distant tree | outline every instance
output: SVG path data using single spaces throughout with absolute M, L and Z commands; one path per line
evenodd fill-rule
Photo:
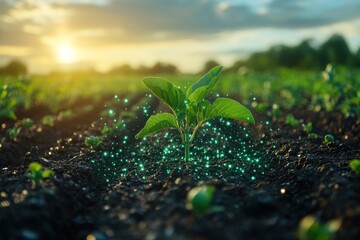
M 352 64 L 353 67 L 360 68 L 360 47 L 357 52 L 354 54 Z
M 319 53 L 319 60 L 322 67 L 326 66 L 329 62 L 330 63 L 341 65 L 347 65 L 351 62 L 352 54 L 350 50 L 346 41 L 343 36 L 336 34 L 335 34 L 326 41 L 320 46 Z
M 12 61 L 7 64 L 7 65 L 0 69 L 0 73 L 4 74 L 5 75 L 19 75 L 26 74 L 27 72 L 27 68 L 25 64 L 21 62 L 16 60 L 12 60 Z
M 216 66 L 220 65 L 222 65 L 217 62 L 218 61 L 212 60 L 207 60 L 209 61 L 205 62 L 203 67 L 201 71 L 202 74 L 205 74 L 206 73 L 211 69 Z
M 176 74 L 178 71 L 177 67 L 174 65 L 166 63 L 157 62 L 153 67 L 149 69 L 149 73 L 152 74 Z
M 233 72 L 238 72 L 239 70 L 240 69 L 245 67 L 246 65 L 245 61 L 243 60 L 239 60 L 235 62 L 234 63 L 231 67 L 226 70 L 226 71 Z
M 131 66 L 127 64 L 124 64 L 118 67 L 116 67 L 110 70 L 110 73 L 113 74 L 130 75 L 135 73 L 135 68 L 134 70 Z
M 302 69 L 311 69 L 318 68 L 319 64 L 317 60 L 318 59 L 318 55 L 317 50 L 313 47 L 311 45 L 312 39 L 306 39 L 301 42 L 296 48 L 295 46 L 295 53 L 296 57 L 298 60 L 296 67 Z

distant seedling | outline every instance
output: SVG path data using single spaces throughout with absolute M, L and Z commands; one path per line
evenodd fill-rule
M 159 99 L 170 107 L 172 113 L 161 113 L 151 116 L 147 121 L 145 126 L 136 136 L 137 139 L 164 129 L 177 129 L 184 145 L 185 161 L 190 161 L 190 147 L 199 128 L 207 121 L 214 118 L 226 118 L 243 121 L 254 124 L 254 119 L 251 113 L 247 108 L 236 101 L 228 98 L 217 98 L 213 104 L 204 99 L 213 89 L 218 80 L 223 66 L 217 66 L 212 69 L 184 92 L 178 87 L 174 85 L 166 79 L 162 78 L 149 77 L 144 79 L 144 83 Z
M 8 130 L 8 134 L 11 139 L 15 140 L 20 133 L 21 132 L 21 128 L 19 127 L 14 127 L 12 128 L 11 128 Z
M 24 118 L 24 120 L 23 118 L 21 122 L 22 126 L 23 126 L 28 129 L 29 128 L 34 124 L 34 121 L 30 118 Z
M 214 186 L 202 186 L 198 187 L 195 187 L 190 190 L 187 195 L 187 202 L 186 207 L 190 210 L 195 214 L 199 216 L 201 216 L 207 213 L 211 212 L 215 212 L 224 211 L 224 207 L 222 206 L 216 205 L 212 205 L 213 197 L 215 190 L 216 190 Z
M 304 131 L 308 134 L 310 134 L 312 132 L 313 128 L 313 126 L 311 122 L 310 122 L 306 124 L 302 124 L 302 127 Z
M 324 224 L 318 221 L 315 217 L 311 216 L 306 216 L 301 220 L 298 231 L 298 238 L 301 240 L 329 240 L 334 239 L 335 236 L 335 232 L 339 229 L 341 225 L 341 221 L 336 219 Z
M 29 166 L 30 174 L 28 175 L 29 177 L 32 181 L 32 187 L 35 188 L 39 187 L 44 179 L 48 178 L 53 175 L 53 171 L 45 169 L 43 169 L 42 165 L 36 162 L 33 162 L 29 164 Z
M 49 115 L 47 115 L 43 117 L 42 120 L 42 124 L 46 126 L 53 126 L 54 124 L 54 117 Z
M 103 143 L 101 137 L 95 136 L 90 136 L 85 138 L 85 144 L 88 148 L 89 147 L 93 149 L 96 149 Z
M 295 118 L 292 114 L 288 114 L 286 117 L 285 123 L 289 125 L 294 128 L 295 127 L 299 125 L 300 123 L 300 121 Z
M 333 142 L 334 142 L 334 137 L 330 134 L 326 134 L 324 137 L 324 139 L 323 144 L 327 144 Z
M 108 135 L 110 135 L 113 131 L 113 129 L 107 126 L 104 126 L 101 131 L 101 134 L 105 136 Z
M 349 164 L 351 169 L 359 176 L 360 176 L 360 160 L 358 159 L 353 159 L 355 160 L 351 160 Z

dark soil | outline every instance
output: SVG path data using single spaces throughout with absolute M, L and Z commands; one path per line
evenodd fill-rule
M 20 123 L 6 122 L 0 130 L 0 239 L 288 239 L 295 239 L 299 223 L 304 216 L 313 215 L 323 223 L 337 218 L 343 223 L 335 235 L 336 239 L 360 239 L 360 179 L 349 167 L 349 160 L 360 158 L 360 127 L 357 119 L 346 119 L 339 113 L 312 112 L 305 109 L 299 109 L 292 112 L 297 117 L 313 123 L 315 132 L 322 136 L 328 133 L 334 134 L 335 142 L 323 144 L 321 139 L 309 139 L 301 127 L 292 128 L 284 123 L 284 117 L 274 122 L 263 114 L 256 114 L 257 123 L 255 127 L 250 127 L 251 140 L 245 140 L 252 150 L 262 153 L 263 170 L 254 172 L 257 165 L 233 162 L 246 169 L 243 175 L 230 168 L 221 168 L 223 164 L 233 161 L 231 153 L 216 159 L 207 167 L 181 161 L 182 150 L 175 132 L 166 137 L 164 132 L 140 142 L 133 137 L 146 121 L 141 110 L 133 109 L 138 117 L 125 120 L 127 126 L 103 138 L 104 143 L 99 149 L 91 150 L 84 145 L 84 137 L 91 135 L 98 135 L 106 119 L 99 120 L 105 105 L 119 109 L 131 110 L 132 106 L 143 101 L 142 95 L 133 95 L 129 107 L 121 103 L 111 105 L 108 99 L 96 104 L 80 102 L 70 107 L 77 113 L 72 119 L 57 119 L 54 126 L 43 126 L 33 113 L 44 111 L 33 109 L 22 115 L 36 119 L 35 125 L 28 129 L 23 129 L 16 139 L 9 139 L 7 132 L 9 128 Z M 186 208 L 186 197 L 189 190 L 197 185 L 212 185 L 216 187 L 213 204 L 223 206 L 225 210 L 220 212 L 211 212 L 201 217 L 195 215 Z M 32 189 L 31 180 L 26 176 L 29 162 L 38 161 L 46 168 L 54 170 L 54 176 L 44 181 L 40 188 Z M 207 144 L 210 138 L 219 138 L 219 145 L 237 146 L 232 141 L 226 142 L 210 132 L 203 131 L 195 145 Z M 236 130 L 243 128 L 242 124 L 232 122 L 230 127 L 223 127 L 221 135 L 243 138 L 243 132 Z M 162 162 L 157 161 L 163 153 L 162 149 L 169 144 L 171 138 L 179 150 Z M 147 168 L 141 173 L 127 149 L 137 152 L 145 150 L 140 156 Z M 125 150 L 114 159 L 127 158 L 117 164 L 104 157 L 104 153 L 121 147 Z M 153 100 L 149 105 L 149 112 L 163 107 Z M 129 136 L 125 145 L 118 144 L 124 136 Z M 220 128 L 224 124 L 219 121 L 212 121 L 213 125 Z M 210 145 L 209 152 L 214 151 L 218 146 Z M 84 104 L 92 106 L 84 111 Z M 123 168 L 127 169 L 126 173 L 120 174 Z

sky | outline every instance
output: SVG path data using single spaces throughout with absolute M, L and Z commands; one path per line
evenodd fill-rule
M 192 72 L 200 70 L 206 60 L 214 59 L 226 66 L 231 66 L 234 61 L 245 58 L 254 52 L 265 50 L 276 44 L 296 45 L 305 39 L 312 38 L 315 45 L 321 43 L 335 33 L 342 34 L 346 39 L 352 51 L 356 51 L 360 46 L 360 0 L 354 0 L 152 0 L 0 0 L 0 66 L 13 59 L 17 59 L 26 63 L 31 73 L 45 73 L 55 69 L 70 68 L 94 68 L 100 71 L 106 71 L 115 66 L 127 63 L 135 67 L 142 65 L 150 66 L 158 61 L 174 63 L 184 72 Z

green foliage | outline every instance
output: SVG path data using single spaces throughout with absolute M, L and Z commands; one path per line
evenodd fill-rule
M 299 125 L 300 123 L 300 121 L 295 118 L 292 114 L 288 114 L 286 117 L 285 122 L 287 124 L 291 126 L 291 127 L 295 127 Z
M 46 126 L 54 126 L 54 120 L 55 120 L 53 116 L 47 115 L 43 117 L 41 121 L 42 121 L 42 124 Z
M 164 129 L 173 128 L 179 131 L 185 150 L 185 159 L 187 162 L 190 158 L 190 146 L 195 136 L 198 129 L 207 121 L 213 118 L 227 118 L 244 121 L 250 123 L 254 123 L 254 119 L 251 113 L 247 108 L 236 101 L 228 98 L 217 98 L 213 104 L 204 99 L 212 90 L 219 78 L 222 68 L 221 66 L 216 66 L 186 90 L 186 94 L 180 89 L 165 79 L 161 78 L 145 78 L 144 83 L 156 96 L 170 107 L 173 113 L 161 113 L 150 117 L 143 128 L 136 136 L 137 139 Z
M 326 134 L 324 137 L 324 139 L 323 144 L 327 144 L 333 142 L 334 142 L 334 137 L 330 134 Z
M 31 180 L 32 180 L 32 184 L 33 188 L 36 188 L 41 185 L 42 181 L 47 178 L 51 177 L 53 175 L 53 171 L 45 169 L 43 169 L 42 165 L 36 162 L 33 162 L 29 164 L 30 175 L 28 175 Z
M 333 220 L 325 224 L 319 222 L 315 217 L 311 216 L 306 216 L 301 220 L 298 231 L 298 238 L 301 240 L 330 240 L 335 238 L 335 232 L 339 229 L 341 225 L 341 221 L 339 220 Z
M 309 139 L 314 139 L 319 138 L 319 135 L 315 133 L 309 133 L 308 136 Z
M 354 159 L 350 161 L 349 165 L 352 170 L 358 175 L 360 176 L 360 160 L 358 159 Z
M 215 192 L 215 187 L 213 186 L 200 186 L 202 187 L 197 187 L 193 188 L 188 192 L 187 197 L 187 203 L 186 207 L 190 210 L 197 215 L 201 216 L 210 211 L 211 207 L 211 203 L 213 199 L 213 196 Z
M 310 122 L 306 124 L 302 124 L 302 127 L 304 131 L 308 134 L 310 134 L 312 132 L 313 126 L 311 122 Z
M 113 131 L 113 129 L 107 126 L 104 126 L 101 131 L 101 134 L 105 136 L 108 135 L 110 135 Z
M 68 109 L 69 110 L 62 111 L 58 114 L 57 119 L 59 120 L 70 119 L 74 117 L 74 112 L 73 114 L 72 110 Z
M 103 142 L 102 141 L 101 137 L 95 136 L 90 136 L 85 138 L 85 144 L 88 148 L 89 147 L 93 149 L 97 149 L 100 145 L 101 146 Z
M 278 104 L 273 104 L 272 107 L 271 112 L 271 116 L 275 119 L 281 118 L 279 117 L 283 114 L 282 113 Z
M 8 130 L 8 134 L 11 139 L 15 140 L 20 133 L 21 132 L 21 128 L 19 127 L 14 127 L 12 128 L 11 128 Z
M 30 118 L 24 118 L 24 120 L 23 118 L 21 122 L 22 126 L 24 126 L 26 128 L 30 128 L 34 123 L 34 121 Z
M 14 120 L 17 118 L 14 111 L 19 102 L 18 101 L 13 94 L 16 90 L 16 86 L 10 85 L 4 84 L 6 85 L 0 86 L 0 118 L 5 117 Z

